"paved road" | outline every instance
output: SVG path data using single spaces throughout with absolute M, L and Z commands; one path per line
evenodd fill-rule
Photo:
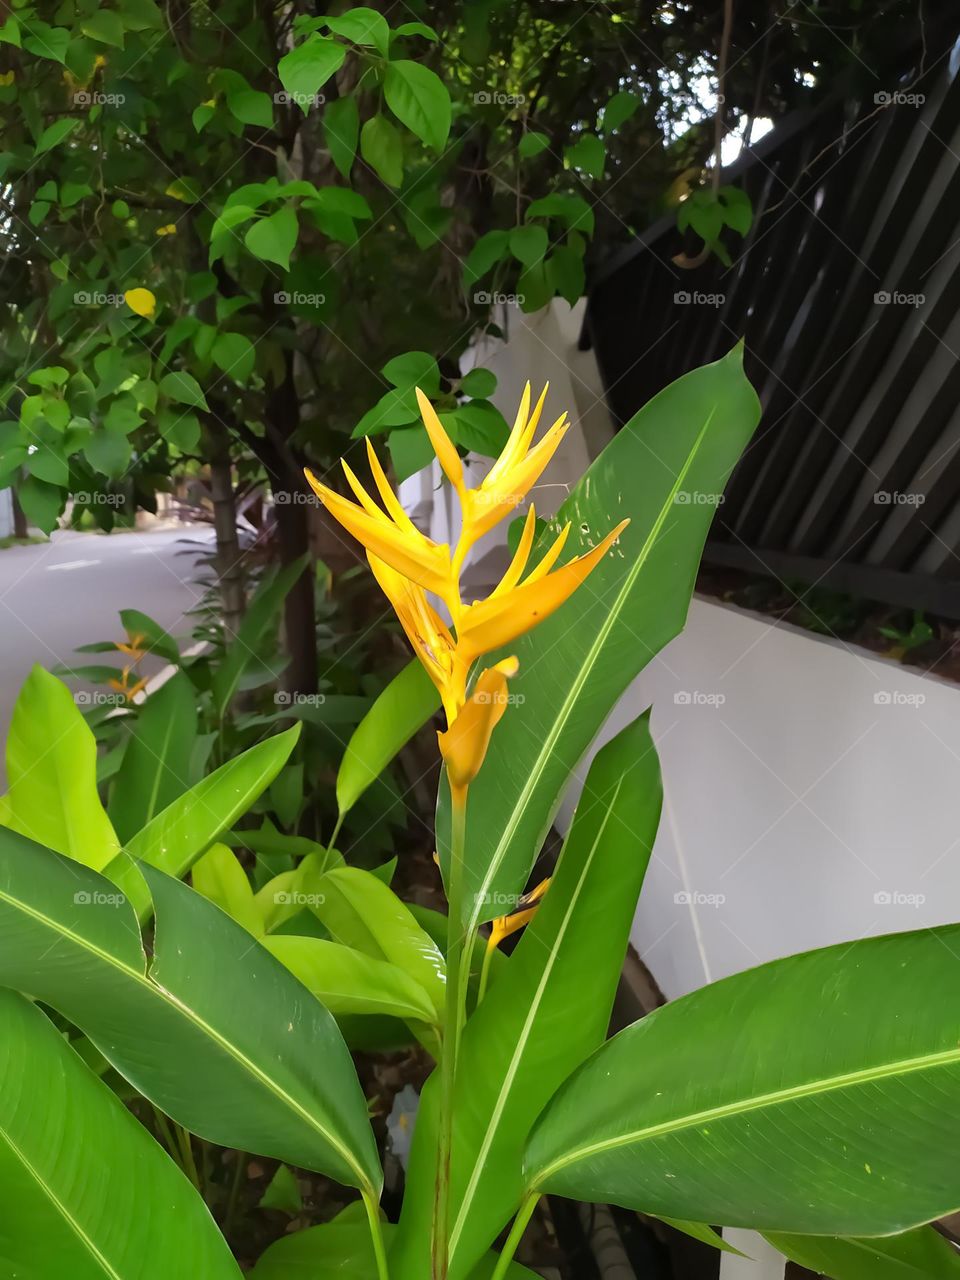
M 8 724 L 18 690 L 35 661 L 46 667 L 111 661 L 110 655 L 76 655 L 75 646 L 98 640 L 124 638 L 118 617 L 119 609 L 130 607 L 144 611 L 175 635 L 188 635 L 193 622 L 184 613 L 193 607 L 202 592 L 195 582 L 202 567 L 196 565 L 197 543 L 210 546 L 213 532 L 205 526 L 181 527 L 170 530 L 103 535 L 57 532 L 49 543 L 0 549 L 0 742 L 5 742 Z M 150 673 L 163 664 L 155 661 Z

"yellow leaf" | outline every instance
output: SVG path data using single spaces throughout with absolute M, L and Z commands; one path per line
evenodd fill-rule
M 138 287 L 125 292 L 124 298 L 130 309 L 140 316 L 147 318 L 152 318 L 156 309 L 156 299 L 154 294 L 146 288 Z

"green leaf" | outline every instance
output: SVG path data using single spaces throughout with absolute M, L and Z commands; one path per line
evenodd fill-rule
M 585 294 L 586 279 L 582 254 L 577 253 L 574 249 L 568 246 L 559 246 L 554 249 L 546 263 L 547 273 L 555 291 L 572 306 Z
M 108 811 L 120 840 L 125 842 L 189 788 L 189 761 L 198 730 L 197 709 L 193 687 L 185 674 L 179 671 L 146 700 L 139 712 L 113 787 Z
M 335 940 L 377 958 L 386 960 L 402 969 L 424 990 L 434 1009 L 436 1022 L 441 1020 L 444 1005 L 445 963 L 439 948 L 416 921 L 409 909 L 389 887 L 371 873 L 358 868 L 344 866 L 325 872 L 311 889 L 318 889 L 321 899 L 311 907 Z
M 657 829 L 661 800 L 660 773 L 646 715 L 633 722 L 600 751 L 591 766 L 564 849 L 546 895 L 513 954 L 464 1030 L 458 1067 L 457 1118 L 451 1168 L 451 1278 L 465 1276 L 515 1212 L 524 1194 L 522 1159 L 526 1139 L 536 1119 L 558 1087 L 604 1041 L 638 899 Z M 429 1241 L 436 1167 L 436 1084 L 424 1093 L 416 1128 L 399 1236 L 390 1259 L 395 1280 L 429 1273 Z M 516 902 L 496 903 L 499 914 L 515 910 Z
M 400 483 L 432 464 L 435 454 L 431 443 L 424 428 L 419 425 L 408 428 L 391 431 L 387 439 L 387 444 L 396 479 Z
M 255 937 L 260 937 L 264 931 L 264 922 L 247 875 L 234 852 L 226 844 L 216 843 L 194 864 L 191 874 L 193 888 L 216 905 Z
M 484 399 L 493 394 L 496 389 L 498 380 L 496 375 L 489 369 L 476 367 L 469 370 L 461 381 L 460 389 L 463 393 L 472 397 Z
M 387 64 L 384 79 L 384 94 L 386 102 L 396 117 L 422 141 L 437 152 L 443 152 L 449 134 L 451 119 L 451 106 L 449 93 L 440 78 L 432 71 L 420 63 L 402 59 Z
M 248 381 L 254 367 L 255 357 L 255 349 L 249 339 L 238 333 L 220 333 L 214 342 L 211 354 L 214 362 L 221 370 L 235 381 L 242 384 Z
M 63 386 L 67 382 L 69 375 L 67 370 L 61 366 L 48 366 L 30 373 L 27 380 L 32 384 L 44 388 L 50 388 Z
M 539 1120 L 526 1153 L 529 1186 L 575 1199 L 617 1203 L 658 1215 L 805 1234 L 878 1235 L 904 1230 L 956 1210 L 960 1202 L 951 1153 L 953 1131 L 960 1137 L 960 1054 L 954 1022 L 939 996 L 958 980 L 960 925 L 861 940 L 766 964 L 702 989 L 654 1012 L 608 1041 L 557 1093 Z
M 0 832 L 0 982 L 46 1002 L 80 1028 L 120 1074 L 177 1123 L 210 1142 L 279 1159 L 376 1193 L 381 1181 L 376 1148 L 353 1063 L 331 1015 L 233 920 L 185 884 L 143 865 L 157 916 L 152 961 L 148 967 L 132 907 L 103 876 L 11 832 Z
M 803 1235 L 767 1234 L 767 1238 L 773 1246 L 791 1260 L 816 1273 L 830 1276 L 834 1280 L 951 1280 L 960 1275 L 960 1253 L 931 1227 L 922 1228 L 892 1237 L 868 1239 L 839 1239 Z
M 367 1224 L 348 1218 L 350 1207 L 332 1222 L 283 1236 L 267 1249 L 249 1275 L 248 1280 L 333 1280 L 342 1276 L 354 1280 L 377 1280 L 379 1275 Z M 490 1280 L 498 1261 L 498 1255 L 489 1254 L 470 1276 L 468 1280 Z M 539 1275 L 512 1261 L 502 1276 L 502 1280 L 539 1280 Z M 397 1229 L 389 1223 L 382 1223 L 382 1230 L 389 1251 Z
M 349 179 L 356 153 L 359 137 L 359 114 L 356 98 L 351 94 L 324 105 L 323 126 L 324 139 L 332 160 L 338 171 L 345 179 Z
M 464 264 L 463 274 L 465 287 L 469 287 L 481 278 L 498 262 L 502 260 L 509 248 L 510 233 L 504 230 L 494 230 L 485 234 L 478 239 L 470 251 Z
M 35 152 L 37 156 L 44 154 L 60 144 L 79 126 L 80 122 L 77 117 L 62 117 L 43 130 L 36 144 Z
M 200 385 L 192 375 L 184 371 L 174 371 L 164 375 L 159 384 L 159 391 L 172 401 L 208 411 L 208 406 Z
M 86 442 L 83 447 L 83 454 L 94 470 L 112 479 L 120 479 L 129 467 L 133 447 L 130 441 L 125 435 L 107 430 L 97 430 Z
M 274 122 L 274 105 L 269 95 L 261 91 L 254 90 L 248 84 L 239 85 L 229 87 L 226 93 L 227 106 L 232 115 L 241 123 L 271 129 Z
M 566 554 L 587 550 L 625 516 L 633 521 L 584 586 L 551 617 L 509 647 L 521 663 L 510 689 L 525 699 L 507 710 L 503 729 L 493 737 L 483 768 L 471 787 L 467 824 L 466 899 L 474 904 L 473 925 L 498 915 L 496 895 L 514 895 L 525 880 L 551 822 L 566 781 L 622 693 L 643 667 L 683 627 L 701 551 L 715 509 L 711 501 L 676 503 L 676 494 L 718 495 L 759 418 L 758 399 L 743 374 L 740 347 L 719 361 L 691 372 L 660 393 L 617 433 L 563 504 L 550 528 L 552 537 L 566 520 L 573 522 Z M 445 785 L 437 823 L 442 866 L 447 865 L 449 820 L 448 795 Z M 647 464 L 651 455 L 660 461 L 656 468 Z
M 399 133 L 390 121 L 380 113 L 365 121 L 360 133 L 360 151 L 362 157 L 388 186 L 399 187 L 403 180 L 403 150 Z
M 480 400 L 473 400 L 458 407 L 454 415 L 443 414 L 440 419 L 446 426 L 451 418 L 450 429 L 458 445 L 465 449 L 483 456 L 495 458 L 499 456 L 508 441 L 510 428 L 500 412 L 491 403 Z
M 267 739 L 228 761 L 171 803 L 127 842 L 126 849 L 132 858 L 141 859 L 174 876 L 183 876 L 200 855 L 245 812 L 272 782 L 287 760 L 299 736 L 300 726 L 296 725 L 284 733 Z M 121 887 L 142 917 L 149 912 L 150 904 L 137 869 L 122 853 L 105 867 L 105 874 Z
M 439 42 L 439 36 L 433 27 L 418 21 L 414 21 L 401 24 L 395 28 L 394 35 L 400 37 L 418 35 L 433 42 Z
M 429 396 L 438 395 L 440 384 L 440 374 L 436 359 L 431 353 L 420 351 L 411 351 L 390 359 L 383 367 L 381 371 L 388 381 L 403 392 L 418 386 Z
M 603 133 L 608 134 L 616 131 L 619 127 L 633 116 L 640 106 L 640 98 L 634 93 L 624 90 L 614 94 L 603 109 L 601 127 Z
M 24 28 L 28 33 L 23 40 L 23 48 L 36 56 L 56 61 L 64 65 L 71 40 L 71 31 L 66 28 L 55 28 L 42 21 L 31 19 L 28 26 Z
M 21 689 L 13 710 L 6 748 L 6 767 L 9 789 L 5 798 L 4 821 L 8 827 L 98 870 L 118 854 L 119 842 L 98 795 L 96 780 L 97 743 L 66 685 L 36 664 Z
M 57 521 L 64 505 L 64 491 L 58 487 L 29 475 L 17 485 L 17 497 L 29 523 L 36 525 L 45 533 L 49 533 L 56 527 Z
M 295 1174 L 281 1162 L 258 1204 L 258 1208 L 277 1210 L 293 1216 L 297 1215 L 303 1207 L 303 1202 L 299 1184 Z
M 202 1200 L 180 1170 L 107 1086 L 101 1083 L 39 1009 L 14 991 L 1 991 L 0 998 L 0 1174 L 5 1209 L 3 1235 L 4 1269 L 9 1276 L 66 1277 L 75 1280 L 169 1280 L 170 1276 L 188 1274 L 210 1280 L 240 1280 L 240 1271 Z
M 306 41 L 280 60 L 277 71 L 284 88 L 306 115 L 320 89 L 341 67 L 346 56 L 346 48 L 331 38 L 313 34 Z
M 440 708 L 440 699 L 437 690 L 419 661 L 413 660 L 386 686 L 355 730 L 347 744 L 337 775 L 336 792 L 340 815 L 346 814 L 407 742 Z
M 262 938 L 262 944 L 304 984 L 331 1013 L 367 1015 L 380 1014 L 430 1023 L 436 1022 L 436 1013 L 421 986 L 397 965 L 376 958 L 340 943 L 317 938 L 278 934 Z
M 120 623 L 129 636 L 138 636 L 140 640 L 140 647 L 174 665 L 178 665 L 180 661 L 180 653 L 175 639 L 151 617 L 139 610 L 127 608 L 120 611 Z
M 543 152 L 549 145 L 549 139 L 547 135 L 539 132 L 530 132 L 523 135 L 518 146 L 518 153 L 521 158 L 531 158 Z
M 602 140 L 592 133 L 584 133 L 571 145 L 564 149 L 564 157 L 567 164 L 584 172 L 597 180 L 603 177 L 606 149 Z
M 375 47 L 382 57 L 387 58 L 389 51 L 389 26 L 383 15 L 374 9 L 363 7 L 355 7 L 336 17 L 327 16 L 324 21 L 330 30 L 357 45 Z
M 222 718 L 239 687 L 242 676 L 262 648 L 265 638 L 277 627 L 280 612 L 288 593 L 307 568 L 308 556 L 302 556 L 273 575 L 264 578 L 250 602 L 234 636 L 229 637 L 224 658 L 214 673 L 213 682 L 214 705 L 217 716 Z
M 124 45 L 124 31 L 122 19 L 116 12 L 103 8 L 99 8 L 88 17 L 81 20 L 80 29 L 83 34 L 96 41 L 118 48 L 123 49 Z
M 527 208 L 525 218 L 541 217 L 557 218 L 564 222 L 568 231 L 580 231 L 591 236 L 596 222 L 593 210 L 582 197 L 563 193 L 554 193 L 533 201 Z
M 542 261 L 547 251 L 549 241 L 546 229 L 536 223 L 515 227 L 510 233 L 509 240 L 510 250 L 514 257 L 526 266 L 531 266 Z
M 290 257 L 298 239 L 298 222 L 296 213 L 292 207 L 284 207 L 252 224 L 245 234 L 244 243 L 247 249 L 255 256 L 264 261 L 276 263 L 285 270 L 289 269 Z

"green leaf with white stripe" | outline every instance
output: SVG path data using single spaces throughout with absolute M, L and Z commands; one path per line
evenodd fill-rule
M 530 1187 L 580 1200 L 618 1204 L 656 1215 L 798 1234 L 872 1236 L 907 1230 L 960 1207 L 954 1147 L 960 1138 L 960 1050 L 954 992 L 960 988 L 960 925 L 931 930 L 862 940 L 780 960 L 723 980 L 662 1008 L 615 1036 L 579 1069 L 548 1105 L 530 1139 L 525 1166 Z
M 550 825 L 566 782 L 618 699 L 640 671 L 684 625 L 703 544 L 724 485 L 759 418 L 759 402 L 743 373 L 740 346 L 718 362 L 692 371 L 662 391 L 617 433 L 568 497 L 541 540 L 541 550 L 563 522 L 572 522 L 567 551 L 584 552 L 626 516 L 632 523 L 582 587 L 555 614 L 508 648 L 519 657 L 519 673 L 510 683 L 517 700 L 492 740 L 484 766 L 471 788 L 468 808 L 464 902 L 469 903 L 471 926 L 498 915 L 498 903 L 516 894 L 525 880 Z M 449 795 L 444 783 L 438 817 L 439 846 L 445 868 L 449 857 Z M 503 654 L 485 658 L 485 666 Z
M 766 1239 L 789 1259 L 810 1270 L 834 1280 L 956 1280 L 960 1275 L 960 1253 L 930 1226 L 899 1235 L 883 1238 L 842 1239 L 807 1236 L 769 1234 Z
M 524 1190 L 522 1160 L 525 1141 L 536 1118 L 557 1088 L 605 1037 L 640 890 L 657 829 L 661 799 L 659 767 L 645 715 L 628 726 L 599 752 L 591 767 L 554 877 L 533 921 L 465 1029 L 462 1042 L 451 1170 L 451 1280 L 466 1276 L 518 1207 Z M 400 1228 L 390 1259 L 394 1280 L 409 1280 L 429 1274 L 429 1241 L 436 1169 L 437 1092 L 433 1082 L 425 1093 L 417 1122 Z
M 0 991 L 0 1200 L 0 1270 L 5 1277 L 67 1277 L 71 1280 L 169 1280 L 173 1276 L 192 1276 L 210 1280 L 240 1280 L 241 1272 L 202 1200 L 180 1170 L 107 1086 L 99 1081 L 40 1010 L 14 991 Z
M 287 970 L 221 910 L 181 882 L 143 864 L 157 917 L 152 961 L 148 968 L 134 911 L 109 879 L 10 832 L 0 830 L 0 983 L 46 1002 L 74 1023 L 135 1088 L 178 1123 L 207 1140 L 324 1173 L 349 1185 L 375 1192 L 381 1179 L 376 1147 L 353 1064 L 333 1017 Z

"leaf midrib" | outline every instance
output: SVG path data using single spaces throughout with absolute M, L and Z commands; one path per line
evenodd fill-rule
M 537 1177 L 537 1185 L 543 1185 L 549 1176 L 577 1162 L 621 1147 L 664 1136 L 715 1121 L 751 1113 L 779 1105 L 893 1077 L 960 1063 L 960 1047 L 904 1059 L 816 1080 L 725 1104 L 625 1133 L 578 1148 L 546 1166 Z
M 623 784 L 621 775 L 597 832 L 588 856 L 585 860 L 576 889 L 570 900 L 560 929 L 545 966 L 521 1034 L 516 1043 L 482 1142 L 479 1146 L 468 1186 L 465 1191 L 459 1212 L 451 1232 L 449 1246 L 451 1257 L 455 1254 L 458 1242 L 464 1228 L 466 1215 L 473 1200 L 486 1158 L 508 1098 L 524 1051 L 532 1033 L 534 1021 L 542 1003 L 545 991 L 593 861 Z
M 189 1021 L 202 1031 L 289 1109 L 323 1137 L 354 1172 L 363 1186 L 370 1187 L 368 1178 L 350 1151 L 293 1097 L 280 1087 L 249 1058 L 195 1011 L 146 973 L 142 973 L 119 960 L 60 923 L 0 890 L 0 902 L 5 902 L 37 921 L 43 926 L 104 962 L 147 990 L 179 1009 Z
M 645 540 L 634 565 L 627 575 L 612 607 L 609 611 L 556 717 L 513 808 L 504 832 L 490 861 L 487 872 L 475 896 L 476 905 L 467 927 L 468 936 L 477 928 L 483 903 L 488 900 L 489 887 L 503 862 L 530 798 L 536 787 L 563 728 L 571 716 L 581 690 L 597 662 L 626 599 L 650 554 L 678 493 L 698 453 L 716 411 L 715 404 L 709 412 L 699 433 Z
M 83 1246 L 111 1280 L 124 1280 L 123 1276 L 112 1265 L 83 1228 L 79 1221 L 70 1211 L 51 1186 L 35 1167 L 7 1130 L 0 1124 L 0 1136 L 36 1183 L 41 1191 L 57 1210 Z

